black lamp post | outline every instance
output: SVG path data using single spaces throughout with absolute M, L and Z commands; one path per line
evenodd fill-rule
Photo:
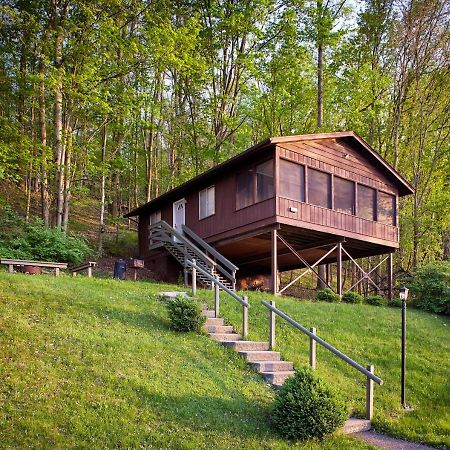
M 402 342 L 401 365 L 401 403 L 404 409 L 409 409 L 406 404 L 405 392 L 406 360 L 406 302 L 408 295 L 409 289 L 405 287 L 401 287 L 399 291 L 399 295 L 402 302 Z

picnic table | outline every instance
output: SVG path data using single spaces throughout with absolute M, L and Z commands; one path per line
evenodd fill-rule
M 14 266 L 20 266 L 22 267 L 27 266 L 31 266 L 43 268 L 49 268 L 55 270 L 55 276 L 59 276 L 60 269 L 67 269 L 68 265 L 67 263 L 50 262 L 42 261 L 17 260 L 16 260 L 14 259 L 0 259 L 0 263 L 8 266 L 10 274 L 14 272 Z

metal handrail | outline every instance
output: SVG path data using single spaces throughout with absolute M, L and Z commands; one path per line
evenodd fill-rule
M 261 303 L 267 308 L 285 320 L 311 338 L 343 360 L 366 376 L 374 381 L 380 385 L 384 383 L 382 379 L 378 377 L 371 372 L 325 341 L 319 337 L 275 307 L 264 301 Z
M 216 263 L 204 253 L 178 232 L 166 222 L 162 220 L 154 224 L 149 227 L 149 232 L 153 229 L 164 229 L 161 231 L 167 232 L 171 234 L 181 241 L 181 243 L 187 247 L 199 257 L 199 258 L 212 267 L 216 266 Z
M 182 228 L 185 233 L 200 245 L 207 251 L 212 254 L 215 258 L 223 263 L 226 267 L 232 271 L 236 271 L 240 269 L 236 266 L 230 261 L 218 252 L 210 245 L 206 242 L 189 228 L 186 225 L 182 225 Z
M 238 295 L 233 291 L 231 290 L 218 279 L 193 262 L 189 260 L 188 259 L 185 263 L 191 267 L 193 267 L 201 273 L 212 282 L 219 286 L 220 288 L 226 292 L 236 300 L 242 305 L 246 307 L 250 307 L 249 303 L 244 300 Z

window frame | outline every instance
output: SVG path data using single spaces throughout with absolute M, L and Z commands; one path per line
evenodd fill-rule
M 239 211 L 246 208 L 250 207 L 276 197 L 276 176 L 275 157 L 271 156 L 271 157 L 257 162 L 246 168 L 237 172 L 235 176 L 235 181 L 234 185 L 235 189 L 235 211 Z M 263 164 L 269 162 L 267 161 L 272 161 L 272 170 L 273 188 L 273 192 L 271 196 L 265 199 L 257 201 L 257 176 L 256 167 Z M 244 206 L 238 207 L 238 192 L 237 190 L 238 178 L 242 173 L 251 171 L 252 177 L 252 202 L 249 204 Z
M 334 196 L 333 188 L 334 188 L 333 184 L 333 180 L 334 174 L 333 173 L 311 167 L 306 164 L 305 179 L 305 203 L 317 207 L 326 209 L 333 210 Z M 328 193 L 329 194 L 328 203 L 329 206 L 317 205 L 310 202 L 309 193 L 309 185 L 310 171 L 315 171 L 324 174 L 328 176 L 330 181 Z
M 281 169 L 281 161 L 283 161 L 300 166 L 303 168 L 303 195 L 304 199 L 302 200 L 301 200 L 287 196 L 282 194 L 281 189 L 282 180 L 281 179 L 280 172 L 279 170 L 278 176 L 279 180 L 278 181 L 278 196 L 281 197 L 300 202 L 305 203 L 306 203 L 307 195 L 307 165 L 288 159 L 289 158 L 280 157 L 279 159 L 280 163 L 279 166 Z
M 357 206 L 357 182 L 353 180 L 349 179 L 336 175 L 332 174 L 332 184 L 331 188 L 332 194 L 332 210 L 341 214 L 345 214 L 351 216 L 356 216 Z M 353 206 L 352 211 L 351 213 L 343 211 L 339 211 L 336 209 L 335 192 L 336 194 L 335 185 L 336 179 L 343 180 L 347 182 L 352 183 L 353 187 Z
M 198 215 L 199 221 L 215 215 L 216 213 L 215 205 L 216 203 L 215 189 L 215 185 L 213 184 L 199 191 L 198 196 Z M 208 196 L 208 192 L 210 189 L 214 189 L 214 195 L 213 212 L 204 216 L 203 218 L 201 215 L 201 195 L 204 191 Z M 206 195 L 206 199 L 208 199 L 208 198 Z
M 397 227 L 398 220 L 397 217 L 397 209 L 398 195 L 386 191 L 382 189 L 376 189 L 376 221 L 381 224 L 384 225 Z M 381 193 L 389 196 L 392 197 L 393 203 L 393 205 L 392 224 L 388 224 L 380 222 L 379 221 L 379 193 Z

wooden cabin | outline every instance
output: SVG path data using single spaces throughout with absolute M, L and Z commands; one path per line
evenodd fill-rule
M 139 254 L 147 266 L 162 280 L 176 281 L 184 269 L 173 256 L 162 248 L 150 250 L 149 226 L 163 220 L 180 232 L 184 224 L 239 268 L 237 275 L 238 279 L 260 275 L 269 277 L 272 291 L 279 292 L 278 272 L 304 267 L 315 269 L 315 263 L 322 258 L 319 264 L 340 263 L 344 260 L 384 254 L 391 255 L 399 246 L 398 197 L 413 193 L 411 186 L 376 152 L 355 132 L 335 132 L 270 138 L 156 198 L 126 215 L 126 217 L 138 216 Z

